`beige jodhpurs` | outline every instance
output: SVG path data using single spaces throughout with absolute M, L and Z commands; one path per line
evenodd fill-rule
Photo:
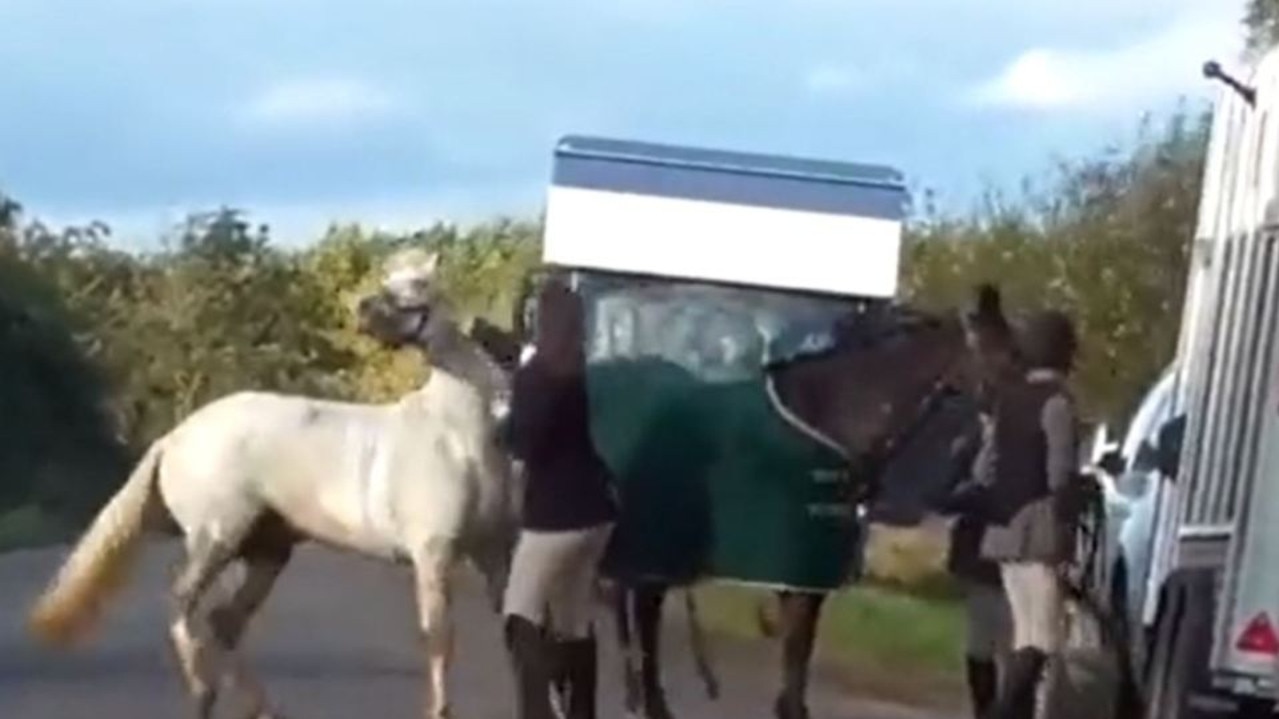
M 519 537 L 503 602 L 503 615 L 518 615 L 564 639 L 582 639 L 589 636 L 594 606 L 594 595 L 599 563 L 607 546 L 614 525 L 610 523 L 586 529 L 548 532 L 524 530 Z
M 1058 651 L 1064 641 L 1064 597 L 1060 579 L 1055 568 L 1049 564 L 1041 562 L 1006 562 L 1000 564 L 1001 573 L 1013 620 L 1013 649 L 1033 648 L 1050 655 Z

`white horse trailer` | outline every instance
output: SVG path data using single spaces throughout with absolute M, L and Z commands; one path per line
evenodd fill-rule
M 1213 122 L 1183 313 L 1172 415 L 1183 417 L 1183 439 L 1164 442 L 1162 447 L 1171 479 L 1160 493 L 1149 573 L 1129 579 L 1145 583 L 1139 615 L 1148 639 L 1145 667 L 1147 717 L 1165 719 L 1272 716 L 1274 710 L 1279 659 L 1279 427 L 1279 359 L 1275 344 L 1279 289 L 1279 50 L 1263 57 L 1246 84 L 1224 75 L 1213 63 L 1204 72 L 1224 81 Z

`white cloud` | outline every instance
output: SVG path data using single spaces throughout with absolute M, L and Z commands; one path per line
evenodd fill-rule
M 1020 54 L 1000 72 L 970 90 L 966 98 L 975 105 L 1041 110 L 1066 108 L 1129 111 L 1135 106 L 1183 95 L 1203 96 L 1214 89 L 1201 77 L 1200 68 L 1207 59 L 1231 60 L 1241 46 L 1241 28 L 1236 12 L 1197 9 L 1182 14 L 1156 32 L 1124 46 L 1094 50 L 1037 46 Z
M 384 115 L 396 108 L 396 99 L 388 92 L 372 84 L 345 78 L 312 78 L 280 83 L 267 88 L 251 99 L 242 112 L 241 120 L 254 125 L 284 125 L 345 123 Z

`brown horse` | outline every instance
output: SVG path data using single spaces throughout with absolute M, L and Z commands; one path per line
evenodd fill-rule
M 872 496 L 881 473 L 893 461 L 911 449 L 911 440 L 934 414 L 945 394 L 956 392 L 975 398 L 1006 369 L 1015 352 L 1012 333 L 1001 309 L 998 290 L 988 285 L 978 289 L 974 309 L 951 316 L 934 316 L 896 306 L 881 311 L 827 350 L 767 367 L 782 404 L 804 422 L 838 444 L 853 459 L 855 480 L 863 484 L 862 491 L 853 493 L 865 502 Z M 663 603 L 669 584 L 645 583 L 620 587 L 616 608 L 620 641 L 629 647 L 632 626 L 638 634 L 641 661 L 637 676 L 627 663 L 627 711 L 649 719 L 668 719 L 671 715 L 662 691 L 658 638 Z M 778 591 L 778 632 L 783 643 L 783 682 L 773 710 L 779 719 L 803 719 L 808 716 L 806 696 L 809 669 L 817 626 L 827 593 Z

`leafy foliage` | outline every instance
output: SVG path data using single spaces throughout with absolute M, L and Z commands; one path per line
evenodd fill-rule
M 1279 43 L 1279 0 L 1248 0 L 1244 22 L 1248 32 L 1248 38 L 1247 43 L 1249 51 L 1256 53 L 1270 48 Z
M 1178 114 L 1157 133 L 1145 126 L 1132 150 L 1113 150 L 1098 158 L 1060 163 L 1045 190 L 1029 189 L 1021 201 L 1013 203 L 991 196 L 981 211 L 964 218 L 925 218 L 909 235 L 904 283 L 907 294 L 922 305 L 947 306 L 961 301 L 975 281 L 999 281 L 1011 309 L 1025 311 L 1051 306 L 1070 309 L 1080 331 L 1082 348 L 1078 376 L 1079 391 L 1092 415 L 1113 420 L 1124 416 L 1171 357 L 1177 339 L 1187 259 L 1194 231 L 1209 117 Z
M 56 236 L 38 225 L 21 226 L 21 207 L 4 199 L 0 216 L 0 378 L 0 416 L 6 419 L 0 438 L 0 511 L 24 502 L 35 502 L 69 516 L 80 515 L 103 498 L 102 481 L 81 483 L 77 478 L 103 472 L 116 473 L 122 469 L 125 458 L 106 404 L 107 380 L 80 339 L 92 328 L 92 316 L 76 309 L 96 289 L 85 279 L 83 262 L 96 260 L 92 233 L 66 232 Z M 105 273 L 114 269 L 106 262 Z
M 442 285 L 468 319 L 510 327 L 525 280 L 540 258 L 540 223 L 501 219 L 463 231 L 444 223 L 407 235 L 372 234 L 357 226 L 333 226 L 316 242 L 302 249 L 281 249 L 240 211 L 228 208 L 194 214 L 152 252 L 128 253 L 107 244 L 108 229 L 99 225 L 55 231 L 23 218 L 20 206 L 0 195 L 0 416 L 10 419 L 0 440 L 0 515 L 15 509 L 28 525 L 32 516 L 81 519 L 124 479 L 130 457 L 199 406 L 220 395 L 245 388 L 384 402 L 419 384 L 425 377 L 418 357 L 379 349 L 355 331 L 353 304 L 374 286 L 382 260 L 395 249 L 414 245 L 442 251 Z M 1044 186 L 1012 201 L 992 194 L 978 211 L 956 217 L 927 213 L 910 226 L 902 279 L 907 297 L 925 305 L 949 305 L 965 297 L 974 282 L 1000 281 L 1014 310 L 1061 305 L 1075 312 L 1082 330 L 1084 350 L 1079 385 L 1088 407 L 1097 415 L 1120 417 L 1170 357 L 1178 325 L 1187 251 L 1192 234 L 1207 127 L 1206 118 L 1181 114 L 1156 131 L 1149 127 L 1130 148 L 1059 164 Z

